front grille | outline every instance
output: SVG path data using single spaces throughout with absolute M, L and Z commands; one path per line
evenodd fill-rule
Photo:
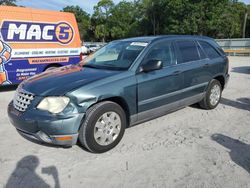
M 17 89 L 16 93 L 15 94 L 13 102 L 14 106 L 14 108 L 18 110 L 19 111 L 23 112 L 26 111 L 26 110 L 31 103 L 31 102 L 34 98 L 34 95 L 33 94 L 26 91 L 22 89 Z

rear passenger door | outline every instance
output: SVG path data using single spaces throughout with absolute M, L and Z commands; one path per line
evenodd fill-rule
M 207 62 L 207 58 L 203 51 L 196 41 L 194 40 L 179 40 L 175 42 L 175 43 L 177 51 L 177 62 L 178 66 L 181 66 L 183 75 L 184 75 L 184 88 L 182 91 L 183 96 L 186 100 L 184 105 L 188 105 L 192 103 L 194 103 L 201 99 L 204 91 L 208 83 L 208 73 L 206 67 Z

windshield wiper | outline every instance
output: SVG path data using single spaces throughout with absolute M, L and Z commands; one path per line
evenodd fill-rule
M 118 71 L 127 70 L 127 68 L 118 67 L 110 66 L 97 66 L 89 64 L 86 64 L 82 66 L 85 67 L 97 69 L 102 69 L 111 70 Z
M 83 67 L 93 68 L 98 69 L 99 67 L 92 65 L 88 64 L 84 64 L 86 65 L 83 65 Z

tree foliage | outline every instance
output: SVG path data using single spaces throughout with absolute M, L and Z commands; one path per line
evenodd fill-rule
M 114 39 L 124 38 L 126 37 L 133 36 L 133 32 L 132 30 L 136 21 L 134 10 L 135 7 L 133 3 L 123 1 L 116 5 L 111 11 L 111 16 L 109 21 L 110 23 L 111 28 L 110 33 L 111 31 L 111 37 Z
M 243 3 L 236 0 L 154 0 L 134 0 L 134 2 L 124 0 L 115 5 L 112 0 L 100 0 L 94 8 L 94 12 L 92 16 L 89 15 L 78 7 L 69 7 L 67 11 L 74 12 L 76 15 L 80 30 L 85 41 L 90 40 L 108 41 L 116 39 L 135 36 L 169 34 L 181 34 L 204 35 L 216 38 L 223 38 L 242 37 L 243 31 L 244 18 L 247 10 L 249 16 L 246 22 L 246 35 L 250 38 L 250 8 Z
M 0 0 L 0 5 L 11 6 L 16 6 L 16 0 Z
M 92 22 L 94 27 L 94 31 L 96 38 L 103 41 L 103 43 L 106 39 L 109 40 L 111 39 L 111 31 L 110 22 L 110 18 L 112 14 L 111 12 L 114 6 L 114 4 L 112 0 L 100 0 L 96 6 L 94 6 L 94 13 L 92 16 Z
M 90 15 L 83 10 L 83 9 L 78 6 L 65 6 L 62 11 L 65 12 L 67 12 L 74 13 L 76 20 L 77 21 L 80 34 L 81 39 L 91 38 L 91 28 Z

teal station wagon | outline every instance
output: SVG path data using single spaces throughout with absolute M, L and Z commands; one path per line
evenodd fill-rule
M 197 103 L 204 109 L 213 109 L 219 104 L 222 92 L 226 85 L 229 78 L 228 70 L 229 66 L 228 59 L 223 51 L 213 39 L 207 37 L 193 36 L 156 36 L 154 37 L 146 37 L 132 38 L 111 42 L 77 65 L 72 65 L 48 71 L 30 78 L 19 85 L 14 98 L 8 106 L 8 114 L 11 122 L 22 136 L 27 138 L 51 144 L 66 146 L 72 146 L 79 140 L 80 144 L 90 151 L 98 153 L 106 152 L 116 146 L 121 139 L 126 128 L 166 114 L 180 108 Z

